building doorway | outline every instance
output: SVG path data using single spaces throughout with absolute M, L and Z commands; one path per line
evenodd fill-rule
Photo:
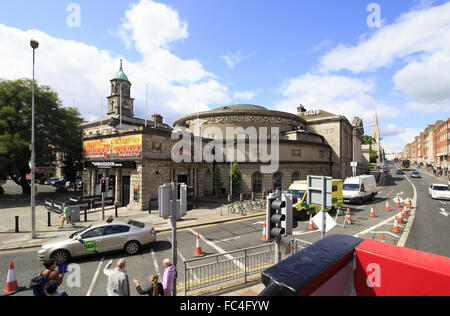
M 128 205 L 130 202 L 130 176 L 123 176 L 122 179 L 122 206 L 128 206 Z

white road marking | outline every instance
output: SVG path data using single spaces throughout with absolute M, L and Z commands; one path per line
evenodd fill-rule
M 254 223 L 252 224 L 254 225 L 264 225 L 265 221 L 259 221 Z
M 200 234 L 189 228 L 188 230 L 196 236 L 199 235 L 201 240 L 202 240 L 210 246 L 215 249 L 220 253 L 223 254 L 227 253 L 226 251 L 205 238 Z M 242 270 L 245 270 L 245 266 L 242 264 L 236 261 L 234 257 L 228 254 L 223 256 L 231 260 L 233 260 L 233 262 L 236 266 Z
M 86 296 L 91 296 L 93 289 L 97 280 L 98 276 L 100 272 L 100 270 L 104 261 L 104 257 L 102 257 L 100 261 L 97 269 L 95 273 L 89 288 L 87 293 Z
M 376 234 L 387 234 L 397 238 L 400 238 L 400 236 L 396 235 L 392 232 L 386 231 L 373 231 L 369 233 Z
M 216 241 L 213 242 L 214 244 L 228 241 L 233 240 L 239 239 L 242 237 L 240 236 L 235 236 L 237 237 L 233 237 L 229 238 Z
M 412 185 L 414 193 L 414 196 L 412 202 L 412 208 L 409 215 L 407 224 L 405 228 L 397 245 L 397 246 L 402 247 L 404 247 L 408 238 L 412 226 L 415 218 L 415 210 L 417 206 L 417 203 L 418 197 L 416 188 L 412 181 L 407 177 L 405 176 L 408 182 Z
M 441 208 L 440 210 L 441 210 L 440 214 L 446 217 L 448 217 L 450 214 L 450 213 L 448 213 L 444 210 L 446 209 Z
M 153 258 L 154 268 L 155 266 L 155 272 L 158 274 L 160 274 L 160 272 L 156 257 L 156 256 L 153 249 L 151 250 L 151 254 Z
M 392 216 L 394 217 L 389 218 L 386 220 L 371 227 L 353 236 L 355 237 L 359 237 L 360 235 L 364 235 L 373 231 L 379 227 L 383 226 L 384 225 L 388 224 L 388 223 L 393 221 L 397 215 Z

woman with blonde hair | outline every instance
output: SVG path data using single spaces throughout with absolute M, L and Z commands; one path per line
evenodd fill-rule
M 156 296 L 164 296 L 164 289 L 162 283 L 158 282 L 158 278 L 159 279 L 157 274 L 153 274 L 150 278 L 150 282 L 153 284 L 150 287 L 144 290 L 142 289 L 138 280 L 133 280 L 133 283 L 135 283 L 137 292 L 141 295 Z

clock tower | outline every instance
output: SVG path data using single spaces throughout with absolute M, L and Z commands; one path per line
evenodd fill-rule
M 110 116 L 115 115 L 120 115 L 122 110 L 122 116 L 130 117 L 134 117 L 134 99 L 130 97 L 131 84 L 123 70 L 122 64 L 122 60 L 120 60 L 120 68 L 113 79 L 111 81 L 111 94 L 108 98 L 108 110 L 107 114 Z

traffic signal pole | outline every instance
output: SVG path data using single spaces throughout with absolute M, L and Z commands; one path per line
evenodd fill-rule
M 171 211 L 171 215 L 172 237 L 172 263 L 176 268 L 177 266 L 177 236 L 176 232 L 177 228 L 177 217 L 176 213 L 177 197 L 177 189 L 178 185 L 175 181 L 171 183 L 172 188 Z M 174 277 L 173 284 L 173 296 L 177 296 L 177 274 L 176 272 Z

